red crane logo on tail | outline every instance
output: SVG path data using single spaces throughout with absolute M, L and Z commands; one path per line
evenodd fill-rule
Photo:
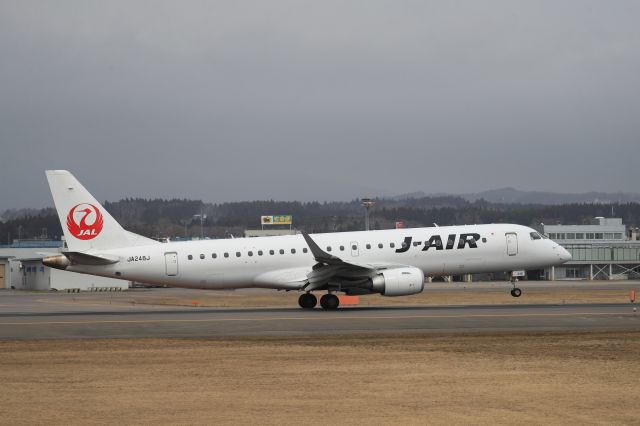
M 78 239 L 83 240 L 91 240 L 99 235 L 103 227 L 104 222 L 103 217 L 99 209 L 94 205 L 86 203 L 75 205 L 69 212 L 67 218 L 67 227 L 71 234 Z

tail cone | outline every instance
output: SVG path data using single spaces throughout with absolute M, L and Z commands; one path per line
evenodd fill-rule
M 70 265 L 70 261 L 66 256 L 62 255 L 58 255 L 56 256 L 51 256 L 43 258 L 42 263 L 46 266 L 56 269 L 64 270 Z

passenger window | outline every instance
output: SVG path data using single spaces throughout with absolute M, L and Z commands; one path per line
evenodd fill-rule
M 201 254 L 200 257 L 200 259 L 205 259 L 205 255 L 203 254 Z
M 270 250 L 269 253 L 270 255 L 274 255 L 275 251 L 274 253 L 274 250 Z
M 344 251 L 344 246 L 340 245 L 342 246 L 339 247 L 340 251 Z
M 352 244 L 352 250 L 357 250 L 358 248 L 358 246 L 354 244 L 353 246 Z
M 282 256 L 285 252 L 283 249 L 280 249 L 279 252 Z
M 331 248 L 329 245 L 327 248 L 328 253 L 329 252 L 331 252 Z
M 261 250 L 259 250 L 258 253 L 259 256 L 262 256 L 263 255 L 263 251 Z
M 395 247 L 395 243 L 390 243 L 390 247 L 393 248 Z
M 213 253 L 212 256 L 213 259 L 216 259 L 217 258 L 217 254 L 215 253 Z
M 291 253 L 294 254 L 296 253 L 296 250 L 295 249 L 291 249 Z
M 188 260 L 192 260 L 193 258 L 193 256 L 192 255 L 188 255 Z
M 366 244 L 366 248 L 369 249 L 371 249 L 371 244 Z
M 236 252 L 236 257 L 241 257 L 241 253 L 240 252 Z
M 229 257 L 229 253 L 227 252 L 225 252 L 224 255 L 225 258 L 228 258 Z
M 383 244 L 381 243 L 379 243 L 378 246 L 381 250 L 383 248 Z
M 308 251 L 308 249 L 307 248 L 303 248 L 303 253 L 307 253 Z
M 253 252 L 252 251 L 248 251 L 248 256 L 252 257 L 253 256 Z
M 483 244 L 484 243 L 488 242 L 487 241 L 487 240 L 484 236 L 482 239 Z

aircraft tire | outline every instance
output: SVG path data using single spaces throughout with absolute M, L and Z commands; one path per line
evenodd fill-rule
M 300 307 L 304 308 L 305 309 L 312 309 L 316 306 L 317 302 L 317 298 L 313 294 L 309 293 L 303 293 L 299 298 L 298 302 Z
M 320 302 L 321 305 L 323 309 L 330 310 L 334 310 L 338 308 L 339 304 L 339 300 L 337 296 L 333 294 L 326 294 L 321 297 Z
M 521 289 L 516 287 L 517 288 L 512 289 L 511 291 L 511 295 L 516 298 L 521 296 L 522 295 L 522 291 Z

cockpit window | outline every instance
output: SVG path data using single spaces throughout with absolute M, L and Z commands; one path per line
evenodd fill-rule
M 539 233 L 535 232 L 531 232 L 530 235 L 531 239 L 534 240 L 538 240 L 542 239 L 541 235 Z

